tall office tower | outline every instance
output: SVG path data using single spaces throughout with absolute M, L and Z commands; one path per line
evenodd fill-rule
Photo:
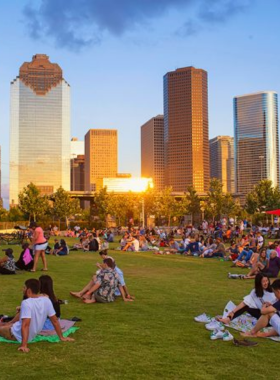
M 90 129 L 85 136 L 85 191 L 94 191 L 98 190 L 98 183 L 102 183 L 101 179 L 116 177 L 118 170 L 118 139 L 117 130 L 105 129 Z
M 193 67 L 185 67 L 172 72 L 168 72 L 164 77 L 164 132 L 166 180 L 166 186 L 173 186 L 173 191 L 178 192 L 183 192 L 187 190 L 187 186 L 192 185 L 198 193 L 204 193 L 208 191 L 209 183 L 209 149 L 208 126 L 208 95 L 207 72 L 201 69 L 197 69 Z
M 234 174 L 234 138 L 229 136 L 218 136 L 209 140 L 210 158 L 210 178 L 217 178 L 222 181 L 223 187 L 223 192 L 228 192 L 235 193 Z
M 83 155 L 79 155 L 76 157 L 71 159 L 71 191 L 84 191 L 85 189 L 85 156 Z
M 66 190 L 70 190 L 70 85 L 64 80 L 61 68 L 56 64 L 50 63 L 48 55 L 38 54 L 32 57 L 32 62 L 25 62 L 21 67 L 19 73 L 15 80 L 11 82 L 10 137 L 10 204 L 18 204 L 18 193 L 31 182 L 40 188 L 42 193 L 47 194 L 51 193 L 61 186 Z
M 163 115 L 159 115 L 154 117 L 144 124 L 141 128 L 141 177 L 153 178 L 154 185 L 155 189 L 159 190 L 163 189 L 165 185 L 164 174 L 164 119 Z
M 77 139 L 79 138 L 73 137 L 70 142 L 70 154 L 71 160 L 79 155 L 84 155 L 85 153 L 84 141 L 85 140 L 81 141 Z
M 279 150 L 278 127 L 278 102 L 277 93 L 272 91 L 265 91 L 241 96 L 234 97 L 234 126 L 235 148 L 235 159 L 236 191 L 240 196 L 241 203 L 245 202 L 246 195 L 261 179 L 268 179 L 272 181 L 273 186 L 279 185 Z

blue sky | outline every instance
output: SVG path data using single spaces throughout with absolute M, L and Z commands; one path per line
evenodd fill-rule
M 140 174 L 140 126 L 150 118 L 163 112 L 162 78 L 164 74 L 177 68 L 191 65 L 208 70 L 209 90 L 209 137 L 223 134 L 233 135 L 232 98 L 237 95 L 264 90 L 280 91 L 280 75 L 279 24 L 280 4 L 278 0 L 117 0 L 38 0 L 34 1 L 16 0 L 0 0 L 0 118 L 2 157 L 2 180 L 4 191 L 8 186 L 10 81 L 18 75 L 19 68 L 24 61 L 29 61 L 35 53 L 47 53 L 52 61 L 62 66 L 65 79 L 70 83 L 72 94 L 72 135 L 82 139 L 89 128 L 117 128 L 119 132 L 119 171 Z

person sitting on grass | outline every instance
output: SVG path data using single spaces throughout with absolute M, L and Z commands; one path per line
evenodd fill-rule
M 122 287 L 120 283 L 119 277 L 115 271 L 115 263 L 112 258 L 106 258 L 100 268 L 102 268 L 96 276 L 93 276 L 92 280 L 79 292 L 70 292 L 71 295 L 78 298 L 82 298 L 84 303 L 90 304 L 98 302 L 99 303 L 109 303 L 115 301 L 115 293 L 118 286 L 124 301 L 132 301 L 126 297 Z
M 27 271 L 32 269 L 33 267 L 33 257 L 32 252 L 29 247 L 29 243 L 24 243 L 22 246 L 23 251 L 22 251 L 20 256 L 17 262 L 15 263 L 16 267 L 17 268 L 21 270 L 25 270 Z
M 60 310 L 60 304 L 63 302 L 57 298 L 54 293 L 53 285 L 53 281 L 51 277 L 47 275 L 43 275 L 39 277 L 40 287 L 40 296 L 44 296 L 48 297 L 51 301 L 53 306 L 56 313 L 57 318 L 60 318 L 61 313 Z M 6 325 L 6 323 L 8 323 L 12 324 L 18 321 L 19 321 L 20 315 L 20 309 L 19 305 L 16 309 L 16 315 L 8 322 L 2 322 L 0 325 Z M 46 322 L 44 325 L 43 330 L 53 330 L 54 328 L 52 324 L 48 318 L 47 318 Z M 23 300 L 27 299 L 25 295 L 24 294 Z
M 57 318 L 60 319 L 61 314 L 60 305 L 62 301 L 58 299 L 55 295 L 53 287 L 53 281 L 51 277 L 47 275 L 43 275 L 39 277 L 40 287 L 40 292 L 41 296 L 47 296 L 50 300 L 53 306 Z M 42 330 L 53 330 L 54 328 L 53 324 L 49 318 L 47 318 L 43 327 Z
M 15 262 L 13 254 L 13 250 L 10 248 L 6 249 L 1 250 L 4 251 L 5 251 L 5 257 L 0 259 L 0 274 L 4 275 L 8 275 L 15 274 L 16 266 L 15 267 Z
M 125 246 L 122 250 L 125 251 L 133 251 L 138 252 L 139 250 L 139 240 L 132 236 L 131 235 L 129 239 L 127 239 L 127 242 Z
M 223 258 L 226 254 L 225 247 L 223 243 L 221 238 L 217 238 L 216 240 L 217 246 L 214 250 L 206 255 L 204 255 L 204 258 L 210 258 L 219 257 Z
M 164 253 L 169 254 L 175 254 L 179 252 L 179 253 L 183 253 L 185 251 L 184 248 L 181 252 L 178 242 L 173 239 L 175 238 L 171 238 L 168 245 L 168 248 L 164 249 Z
M 56 255 L 56 254 L 60 247 L 60 244 L 58 239 L 54 239 L 54 248 L 50 251 L 50 255 Z
M 225 318 L 219 318 L 218 320 L 223 323 L 228 324 L 234 319 L 246 312 L 255 318 L 259 319 L 261 315 L 260 311 L 264 302 L 274 303 L 276 300 L 271 287 L 269 279 L 263 273 L 257 273 L 255 280 L 255 285 L 254 289 L 250 293 L 250 294 L 244 297 L 243 301 L 230 312 Z
M 202 252 L 200 256 L 201 257 L 203 258 L 204 256 L 210 254 L 208 253 L 212 253 L 217 247 L 217 244 L 216 243 L 213 239 L 213 238 L 210 237 L 207 244 L 203 248 L 201 252 Z
M 251 259 L 253 254 L 253 252 L 249 247 L 245 247 L 238 256 L 236 260 L 233 261 L 233 264 L 237 265 L 235 266 L 240 266 L 239 262 L 240 263 L 245 264 L 242 266 L 249 265 Z
M 118 275 L 119 277 L 119 281 L 122 287 L 125 294 L 125 297 L 129 299 L 135 299 L 135 297 L 131 295 L 130 294 L 128 289 L 125 283 L 123 272 L 116 264 L 114 259 L 110 256 L 108 255 L 107 250 L 103 250 L 99 252 L 100 255 L 103 260 L 103 264 L 104 262 L 104 260 L 108 258 L 112 259 L 115 264 L 115 271 Z M 121 291 L 120 293 L 119 288 L 117 288 L 115 292 L 115 296 L 121 296 Z M 102 269 L 99 263 L 97 266 L 100 270 Z M 99 271 L 97 271 L 96 274 L 97 275 Z
M 245 279 L 249 279 L 254 278 L 257 273 L 261 272 L 265 273 L 268 269 L 268 262 L 267 257 L 266 250 L 267 249 L 263 248 L 258 256 L 258 258 L 256 262 L 254 263 L 253 264 L 251 269 L 248 274 L 243 277 Z
M 264 268 L 260 271 L 265 275 L 270 278 L 277 278 L 280 270 L 280 259 L 277 255 L 277 253 L 274 249 L 270 254 L 270 258 L 266 264 L 265 268 Z M 255 274 L 249 274 L 243 278 L 247 279 L 251 279 L 255 278 Z
M 63 337 L 61 329 L 52 304 L 49 298 L 40 296 L 40 282 L 36 279 L 30 279 L 25 282 L 24 291 L 24 296 L 26 299 L 22 301 L 19 321 L 12 324 L 7 324 L 4 326 L 0 326 L 0 336 L 8 340 L 21 342 L 21 344 L 18 350 L 26 353 L 29 352 L 28 343 L 32 341 L 41 331 L 48 316 L 60 340 L 63 341 L 74 341 L 74 339 L 67 337 L 68 338 Z
M 237 247 L 237 243 L 236 245 L 235 241 L 231 241 L 231 243 L 230 247 L 226 249 L 226 252 L 229 253 L 229 257 L 228 255 L 229 260 L 234 261 L 236 260 L 240 252 L 239 251 Z
M 241 333 L 242 336 L 251 337 L 263 337 L 280 336 L 280 279 L 276 279 L 271 286 L 277 301 L 273 305 L 269 302 L 265 302 L 262 307 L 261 311 L 261 315 L 256 324 L 250 332 L 245 333 Z M 261 332 L 260 330 L 268 326 L 269 323 L 273 328 L 273 329 L 267 332 Z
M 188 256 L 192 256 L 196 255 L 197 256 L 201 254 L 200 250 L 200 246 L 199 239 L 197 236 L 196 238 L 192 236 L 189 243 L 186 248 L 185 252 Z
M 60 242 L 60 248 L 56 251 L 56 255 L 60 256 L 64 256 L 69 254 L 69 249 L 67 245 L 65 240 L 63 239 L 61 239 Z

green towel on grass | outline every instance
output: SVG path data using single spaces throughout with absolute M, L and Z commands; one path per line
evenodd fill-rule
M 42 342 L 43 341 L 45 342 L 56 343 L 60 341 L 59 337 L 56 335 L 47 336 L 37 335 L 30 343 Z M 78 327 L 72 327 L 67 330 L 67 331 L 63 333 L 63 336 L 66 337 L 73 333 L 74 333 L 80 328 Z M 21 342 L 8 340 L 2 337 L 0 337 L 0 342 L 2 342 L 20 344 L 20 343 Z

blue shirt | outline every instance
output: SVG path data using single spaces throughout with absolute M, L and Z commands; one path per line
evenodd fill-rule
M 116 266 L 114 270 L 118 274 L 119 278 L 119 283 L 120 281 L 121 286 L 125 286 L 125 283 L 123 273 L 121 269 Z M 121 296 L 121 293 L 118 287 L 115 291 L 115 296 Z

